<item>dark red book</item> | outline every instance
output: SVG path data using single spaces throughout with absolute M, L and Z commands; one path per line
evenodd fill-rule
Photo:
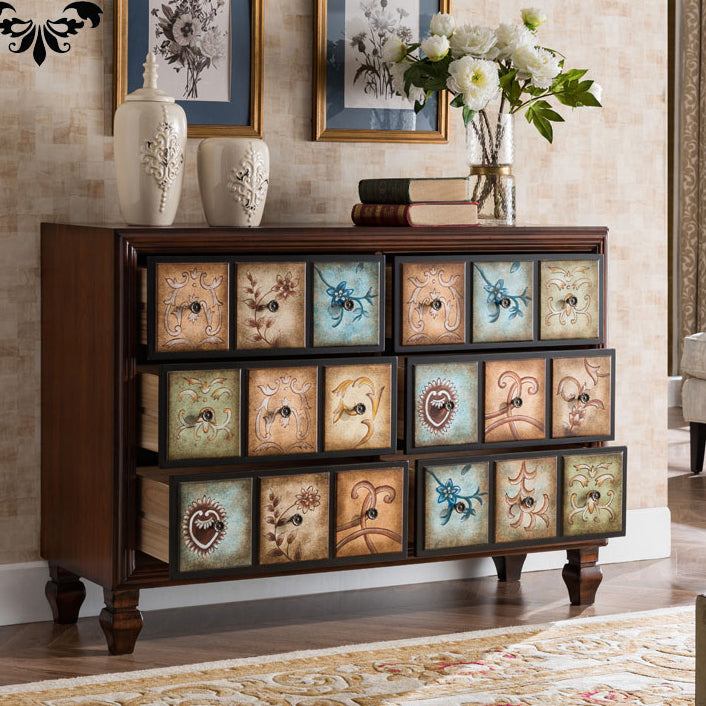
M 464 202 L 435 202 L 404 204 L 367 204 L 359 203 L 354 205 L 351 214 L 354 224 L 361 226 L 391 226 L 396 227 L 413 226 L 469 226 L 478 224 L 478 216 L 477 203 L 469 200 Z

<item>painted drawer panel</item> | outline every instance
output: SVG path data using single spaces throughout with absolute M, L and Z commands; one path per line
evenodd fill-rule
M 554 537 L 557 533 L 557 457 L 549 455 L 545 457 L 537 457 L 505 459 L 496 461 L 495 522 L 495 543 L 518 542 Z
M 414 419 L 413 428 L 413 447 L 430 447 L 474 444 L 478 442 L 478 412 L 479 364 L 477 360 L 450 362 L 440 358 L 432 362 L 415 364 L 411 367 L 414 376 L 411 405 L 407 408 Z
M 573 357 L 560 357 L 552 359 L 552 438 L 560 438 L 613 436 L 612 416 L 613 408 L 612 356 L 608 354 L 593 355 L 588 354 Z
M 269 350 L 293 348 L 304 348 L 306 344 L 306 312 L 307 308 L 306 285 L 306 262 L 242 262 L 236 265 L 236 308 L 237 312 L 236 335 L 236 349 L 241 350 Z
M 327 559 L 329 555 L 329 510 L 330 484 L 328 472 L 263 477 L 260 481 L 259 504 L 260 508 L 259 561 L 261 565 L 286 564 Z
M 201 459 L 223 459 L 239 456 L 241 452 L 240 423 L 240 371 L 232 368 L 217 369 L 182 370 L 166 372 L 166 461 L 173 462 Z
M 534 337 L 533 303 L 534 279 L 534 262 L 530 260 L 518 260 L 514 261 L 481 261 L 472 263 L 472 343 L 499 343 L 511 341 L 532 341 Z
M 308 454 L 316 452 L 318 445 L 317 421 L 318 417 L 318 368 L 314 366 L 286 367 L 255 368 L 248 371 L 248 400 L 247 405 L 248 455 L 253 456 Z
M 424 465 L 417 474 L 417 482 L 421 484 L 419 491 L 422 495 L 420 511 L 417 521 L 421 521 L 421 551 L 430 553 L 446 550 L 457 550 L 486 544 L 490 541 L 489 532 L 490 462 L 485 460 L 457 463 Z
M 519 358 L 513 359 L 488 360 L 485 364 L 485 420 L 484 442 L 489 443 L 497 442 L 544 439 L 546 435 L 545 413 L 546 401 L 546 364 L 544 358 Z
M 390 450 L 394 445 L 395 422 L 396 416 L 395 398 L 396 370 L 393 362 L 378 363 L 369 362 L 349 365 L 326 365 L 324 369 L 324 452 L 379 450 Z
M 443 260 L 430 260 L 428 261 L 407 261 L 399 263 L 399 285 L 401 289 L 398 306 L 400 346 L 418 346 L 463 345 L 466 340 L 466 305 L 467 289 L 465 261 Z
M 609 449 L 607 453 L 587 453 L 566 454 L 563 459 L 563 480 L 564 484 L 563 513 L 563 534 L 567 536 L 581 536 L 599 534 L 624 534 L 625 453 L 623 449 Z
M 200 262 L 158 262 L 154 264 L 153 342 L 155 353 L 168 353 L 228 351 L 230 343 L 230 268 L 227 262 Z
M 171 530 L 174 552 L 171 556 L 171 567 L 174 573 L 182 576 L 198 572 L 226 572 L 230 570 L 250 566 L 252 562 L 252 478 L 216 478 L 212 477 L 194 480 L 172 478 L 176 497 Z
M 312 262 L 313 348 L 328 348 L 360 346 L 381 347 L 384 306 L 383 264 L 381 260 L 345 259 L 334 261 L 316 261 Z
M 406 554 L 407 466 L 402 465 L 377 469 L 363 468 L 336 472 L 335 539 L 335 558 L 366 557 L 380 557 Z
M 600 265 L 599 259 L 567 259 L 567 260 L 540 261 L 540 340 L 598 339 L 600 335 L 601 288 Z

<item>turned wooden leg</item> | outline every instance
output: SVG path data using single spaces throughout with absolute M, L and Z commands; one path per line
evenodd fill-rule
M 597 565 L 599 548 L 595 547 L 567 550 L 567 563 L 562 570 L 562 577 L 568 589 L 571 605 L 588 605 L 594 603 L 596 592 L 602 580 L 601 568 Z
M 127 654 L 132 653 L 143 623 L 142 616 L 137 607 L 139 599 L 139 589 L 114 590 L 104 589 L 104 598 L 106 606 L 100 613 L 99 620 L 102 629 L 106 637 L 108 647 L 110 654 Z
M 523 566 L 527 556 L 526 554 L 516 554 L 518 555 L 498 556 L 492 556 L 495 565 L 499 581 L 507 582 L 508 581 L 516 581 L 520 579 Z
M 695 474 L 701 473 L 703 467 L 706 444 L 706 423 L 696 422 L 690 422 L 690 445 L 691 471 Z
M 79 580 L 79 576 L 62 568 L 54 563 L 49 563 L 50 578 L 45 587 L 45 594 L 51 608 L 54 622 L 58 624 L 75 624 L 78 619 L 80 608 L 85 598 L 86 593 L 84 584 Z

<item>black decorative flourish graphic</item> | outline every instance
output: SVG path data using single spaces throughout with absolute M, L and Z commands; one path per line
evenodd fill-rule
M 37 24 L 33 19 L 26 20 L 15 17 L 6 18 L 0 21 L 0 34 L 9 36 L 14 40 L 20 41 L 10 41 L 9 48 L 12 53 L 22 53 L 33 47 L 32 55 L 37 65 L 41 66 L 47 55 L 47 47 L 57 53 L 66 53 L 71 49 L 69 41 L 62 41 L 73 35 L 77 35 L 79 30 L 84 27 L 86 21 L 90 21 L 92 29 L 99 25 L 102 9 L 94 3 L 83 0 L 71 3 L 64 8 L 63 13 L 72 10 L 77 14 L 80 20 L 69 17 L 61 17 L 55 20 L 48 20 L 42 25 Z M 6 9 L 15 12 L 15 8 L 7 2 L 0 1 L 0 18 Z

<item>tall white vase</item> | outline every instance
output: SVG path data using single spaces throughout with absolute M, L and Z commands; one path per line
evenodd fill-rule
M 269 150 L 264 140 L 255 138 L 206 138 L 199 144 L 197 156 L 199 187 L 207 222 L 212 226 L 259 226 L 263 214 L 269 182 Z
M 146 56 L 143 86 L 127 96 L 114 115 L 114 147 L 119 205 L 124 220 L 131 225 L 169 226 L 174 222 L 181 195 L 187 135 L 187 124 L 185 112 L 173 99 L 157 87 L 157 63 L 153 53 Z

